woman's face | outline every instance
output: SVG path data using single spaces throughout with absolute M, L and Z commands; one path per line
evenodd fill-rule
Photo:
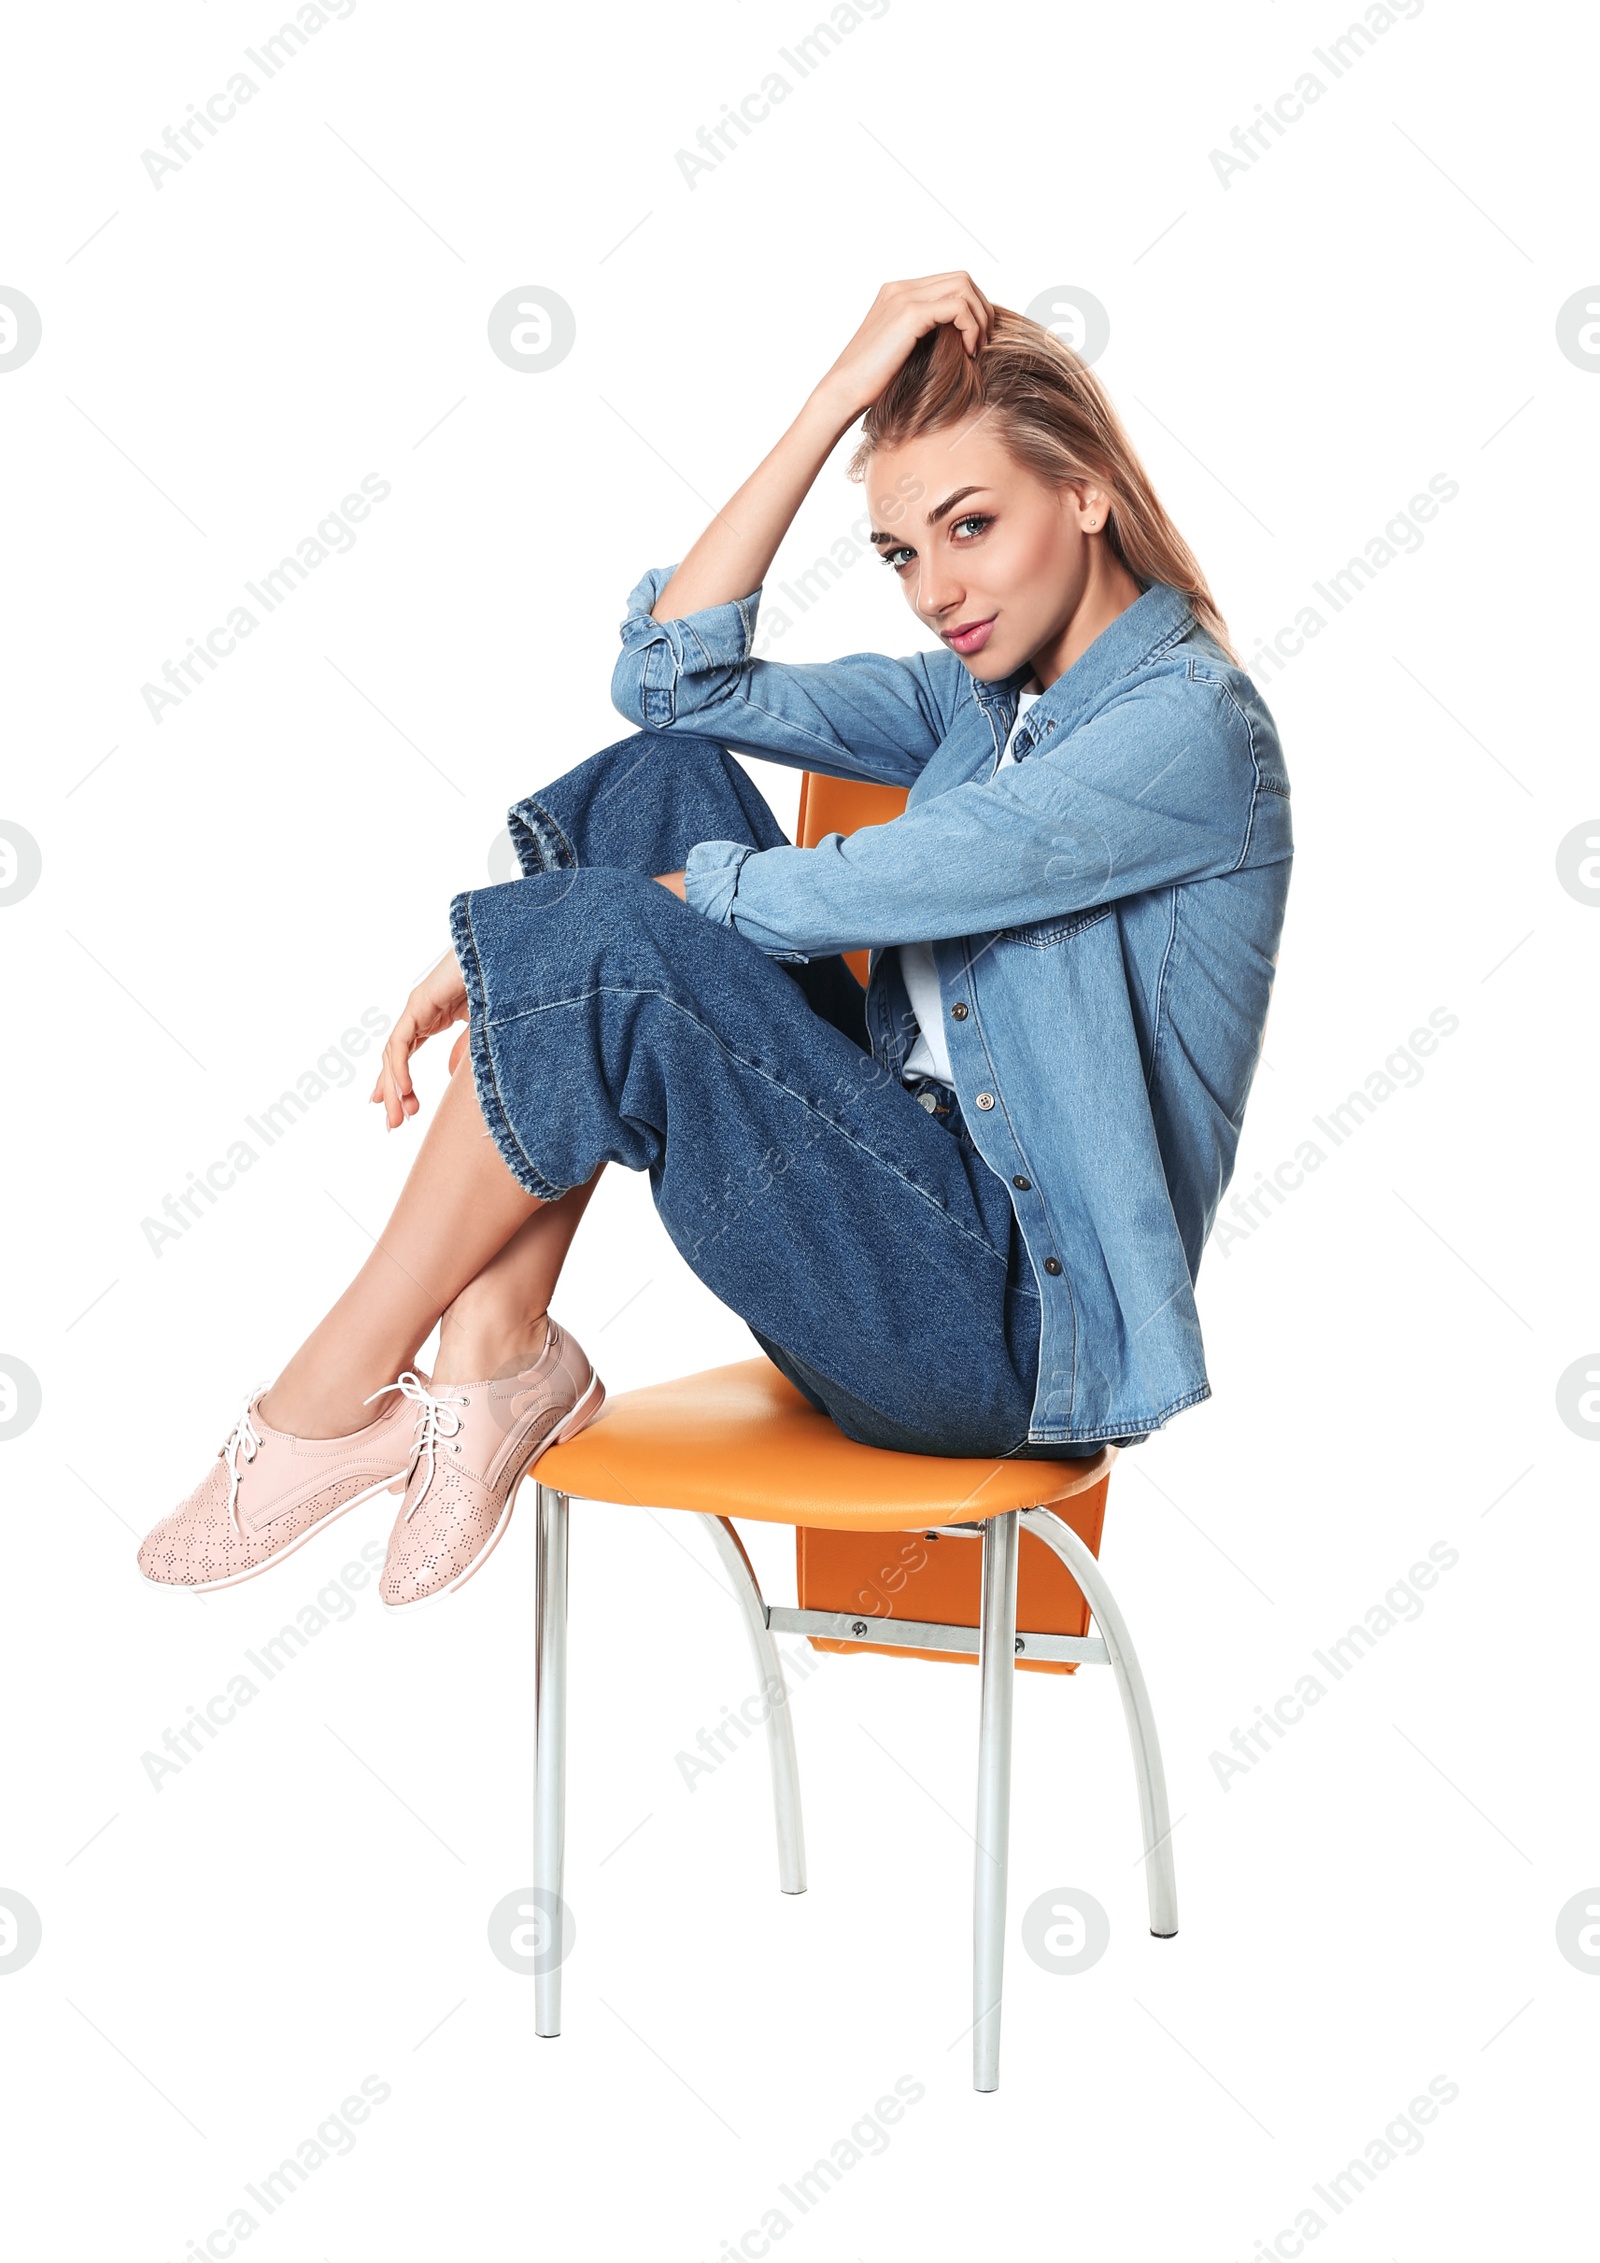
M 888 568 L 898 575 L 913 610 L 981 681 L 997 681 L 1060 645 L 1088 585 L 1093 550 L 1084 522 L 1105 526 L 1109 497 L 1101 488 L 1079 485 L 1056 488 L 1016 461 L 981 419 L 973 425 L 928 433 L 872 454 L 864 472 L 875 545 Z

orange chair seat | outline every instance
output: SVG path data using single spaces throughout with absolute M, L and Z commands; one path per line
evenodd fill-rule
M 1102 1482 L 1115 1450 L 1079 1460 L 982 1460 L 897 1453 L 856 1444 L 813 1407 L 768 1359 L 759 1357 L 620 1394 L 608 1401 L 599 1417 L 571 1441 L 549 1448 L 534 1466 L 537 1482 L 576 1498 L 694 1511 L 804 1527 L 866 1532 L 986 1518 L 1015 1508 L 1055 1505 Z

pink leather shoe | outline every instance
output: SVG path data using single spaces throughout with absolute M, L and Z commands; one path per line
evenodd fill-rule
M 417 1408 L 415 1452 L 403 1505 L 394 1526 L 377 1590 L 385 1606 L 414 1606 L 458 1589 L 484 1563 L 508 1525 L 518 1485 L 548 1446 L 583 1429 L 601 1411 L 606 1391 L 580 1346 L 551 1317 L 545 1344 L 533 1365 L 512 1377 L 476 1383 L 439 1385 L 437 1393 L 414 1376 L 402 1376 L 397 1387 Z
M 413 1428 L 403 1401 L 392 1402 L 360 1431 L 334 1439 L 305 1439 L 270 1427 L 258 1411 L 265 1384 L 253 1391 L 205 1479 L 183 1503 L 153 1527 L 138 1549 L 137 1567 L 150 1582 L 201 1592 L 232 1586 L 282 1560 L 348 1510 L 388 1486 L 409 1467 Z

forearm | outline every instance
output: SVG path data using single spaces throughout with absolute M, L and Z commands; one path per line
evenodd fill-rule
M 761 585 L 782 540 L 826 460 L 859 410 L 842 406 L 842 395 L 818 388 L 781 439 L 699 537 L 664 587 L 650 617 L 663 622 L 744 597 Z
M 693 910 L 737 930 L 770 954 L 789 956 L 1030 928 L 1151 890 L 1217 878 L 1240 869 L 1256 822 L 1258 772 L 1250 729 L 1234 709 L 1213 710 L 1199 681 L 1195 699 L 1112 702 L 1050 753 L 1036 751 L 1019 764 L 923 798 L 889 822 L 828 835 L 813 848 L 755 849 L 736 841 L 698 842 L 686 856 L 685 899 Z

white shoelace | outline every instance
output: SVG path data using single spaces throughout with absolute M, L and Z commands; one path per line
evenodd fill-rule
M 255 1401 L 266 1386 L 258 1383 L 247 1396 L 242 1411 L 222 1450 L 230 1475 L 229 1514 L 234 1530 L 242 1534 L 237 1505 L 240 1480 L 238 1462 L 241 1452 L 246 1463 L 252 1462 L 263 1441 L 253 1422 L 251 1410 Z
M 407 1473 L 407 1482 L 424 1454 L 429 1468 L 424 1483 L 404 1512 L 404 1522 L 412 1515 L 431 1485 L 439 1442 L 453 1439 L 462 1428 L 461 1416 L 454 1409 L 471 1405 L 469 1397 L 433 1394 L 415 1372 L 407 1370 L 396 1381 L 369 1395 L 364 1404 L 390 1390 L 397 1389 L 419 1409 Z

